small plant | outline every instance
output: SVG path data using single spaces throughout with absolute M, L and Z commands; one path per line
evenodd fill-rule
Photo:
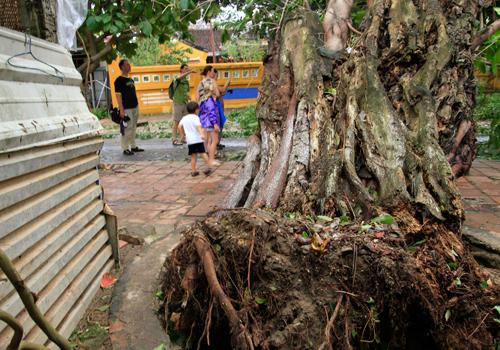
M 500 115 L 498 112 L 500 109 L 500 93 L 495 93 L 487 94 L 483 91 L 479 89 L 476 99 L 476 106 L 474 110 L 474 118 L 477 122 L 476 127 L 476 133 L 480 136 L 487 137 L 487 142 L 478 143 L 478 158 L 500 160 Z
M 235 122 L 239 125 L 240 130 L 239 134 L 245 136 L 249 136 L 253 134 L 257 130 L 258 124 L 256 113 L 256 106 L 248 106 L 244 109 L 234 110 L 228 113 L 226 117 L 228 121 Z M 226 132 L 223 133 L 227 136 Z M 233 136 L 238 136 L 237 134 Z
M 394 223 L 394 219 L 391 215 L 387 214 L 382 214 L 384 215 L 381 215 L 371 219 L 371 223 L 374 224 L 382 224 L 391 225 Z
M 407 247 L 408 251 L 412 252 L 416 252 L 417 248 L 422 245 L 422 244 L 426 242 L 426 239 L 425 239 L 418 241 Z M 459 264 L 457 263 L 456 263 L 457 265 Z
M 348 216 L 344 215 L 343 214 L 340 218 L 340 225 L 343 226 L 348 225 L 350 222 L 350 220 Z
M 497 313 L 500 317 L 500 305 L 495 305 L 494 307 L 494 311 L 495 309 Z M 500 319 L 494 318 L 494 321 L 500 324 Z
M 259 305 L 265 305 L 267 302 L 268 301 L 264 298 L 259 297 L 255 297 L 255 303 Z
M 109 115 L 107 110 L 105 108 L 97 107 L 99 108 L 94 108 L 92 112 L 96 117 L 100 120 L 108 118 Z
M 325 88 L 324 90 L 324 94 L 326 95 L 335 96 L 336 94 L 336 88 L 332 87 L 328 87 L 330 88 Z
M 165 297 L 164 292 L 159 290 L 160 291 L 156 291 L 155 296 L 157 300 L 162 301 L 163 301 Z

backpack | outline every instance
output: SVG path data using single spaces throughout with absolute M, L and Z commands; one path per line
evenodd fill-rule
M 178 85 L 177 83 L 176 85 L 177 79 L 174 79 L 169 86 L 168 90 L 168 94 L 170 99 L 173 99 L 175 92 L 176 89 Z

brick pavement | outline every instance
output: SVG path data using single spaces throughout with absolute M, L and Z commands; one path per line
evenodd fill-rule
M 215 169 L 214 173 L 207 177 L 201 173 L 198 177 L 191 177 L 190 163 L 178 161 L 147 161 L 143 162 L 118 163 L 106 166 L 100 172 L 101 180 L 104 190 L 104 198 L 118 217 L 119 226 L 127 228 L 128 233 L 144 238 L 146 241 L 160 238 L 170 232 L 202 217 L 224 199 L 238 173 L 241 162 L 226 162 Z
M 191 177 L 190 163 L 178 161 L 147 161 L 143 162 L 132 162 L 104 165 L 100 172 L 101 181 L 104 191 L 104 199 L 117 215 L 119 227 L 127 233 L 144 239 L 145 243 L 143 248 L 126 267 L 114 288 L 109 315 L 109 334 L 114 350 L 152 349 L 163 343 L 169 349 L 173 349 L 156 316 L 158 307 L 154 301 L 159 282 L 158 277 L 168 252 L 177 244 L 180 238 L 179 232 L 189 224 L 203 217 L 224 199 L 240 169 L 241 162 L 225 162 L 208 177 L 202 174 L 196 177 Z
M 457 182 L 459 188 L 461 192 L 466 212 L 466 218 L 465 225 L 493 233 L 500 241 L 500 161 L 495 161 L 475 160 L 472 168 L 467 176 L 460 178 Z

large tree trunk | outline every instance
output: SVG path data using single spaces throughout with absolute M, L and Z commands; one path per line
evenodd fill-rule
M 450 6 L 448 20 L 438 1 L 426 1 L 417 7 L 410 1 L 394 1 L 384 6 L 384 2 L 376 2 L 372 8 L 370 20 L 362 40 L 346 62 L 337 66 L 332 77 L 330 67 L 317 53 L 322 30 L 313 14 L 289 20 L 282 32 L 282 40 L 267 66 L 258 111 L 260 126 L 260 161 L 254 179 L 243 179 L 251 188 L 250 192 L 231 193 L 231 204 L 244 201 L 246 207 L 266 205 L 289 211 L 314 212 L 349 211 L 349 200 L 354 202 L 365 211 L 383 203 L 384 207 L 401 206 L 429 213 L 438 219 L 450 218 L 456 223 L 463 216 L 457 189 L 453 182 L 453 170 L 448 165 L 448 159 L 454 166 L 464 163 L 462 157 L 472 162 L 474 138 L 471 115 L 474 95 L 473 65 L 468 50 L 473 14 L 465 14 L 455 20 L 456 12 L 471 10 Z M 336 95 L 330 98 L 324 95 L 329 87 L 336 88 Z
M 323 29 L 315 13 L 304 12 L 288 17 L 268 58 L 257 110 L 261 130 L 251 140 L 243 172 L 226 201 L 227 210 L 216 212 L 186 232 L 186 239 L 166 262 L 164 314 L 170 332 L 185 334 L 187 348 L 208 348 L 211 341 L 220 349 L 342 349 L 386 347 L 412 349 L 483 349 L 493 345 L 492 307 L 498 300 L 498 289 L 491 286 L 484 291 L 478 286 L 484 278 L 459 237 L 464 214 L 459 193 L 453 179 L 472 161 L 474 136 L 471 115 L 474 98 L 473 68 L 469 50 L 475 8 L 472 3 L 431 0 L 374 0 L 363 36 L 348 58 L 334 62 L 319 57 Z M 201 241 L 212 249 L 212 255 L 199 253 Z M 379 219 L 384 212 L 392 215 L 397 223 Z M 331 221 L 319 214 L 345 217 Z M 227 311 L 228 299 L 235 307 Z M 214 268 L 219 280 L 213 283 Z M 240 320 L 234 321 L 234 309 Z

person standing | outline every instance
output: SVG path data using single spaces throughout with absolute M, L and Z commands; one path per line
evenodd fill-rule
M 221 144 L 222 130 L 226 120 L 224 113 L 224 106 L 223 97 L 228 89 L 230 82 L 229 78 L 225 84 L 222 88 L 217 85 L 217 70 L 211 65 L 207 65 L 204 69 L 201 74 L 203 77 L 198 86 L 196 92 L 196 101 L 200 101 L 202 95 L 204 90 L 204 85 L 210 80 L 215 83 L 216 91 L 216 106 L 218 110 L 218 124 L 220 128 L 218 135 L 217 149 L 223 149 L 225 146 Z
M 172 84 L 174 84 L 173 107 L 173 118 L 172 137 L 172 141 L 173 145 L 182 145 L 185 141 L 181 139 L 181 137 L 178 138 L 178 126 L 181 119 L 187 114 L 187 104 L 189 101 L 189 80 L 188 82 L 187 77 L 191 72 L 187 64 L 181 64 L 180 69 L 180 75 L 176 78 L 174 80 Z
M 117 98 L 120 117 L 125 122 L 121 122 L 124 128 L 121 138 L 121 147 L 125 155 L 132 155 L 136 152 L 140 152 L 144 151 L 135 144 L 136 128 L 139 114 L 138 107 L 138 102 L 134 82 L 129 76 L 131 70 L 131 66 L 127 59 L 121 59 L 119 62 L 119 67 L 121 71 L 121 75 L 116 79 L 114 83 L 116 98 Z M 128 122 L 126 119 L 128 116 Z
M 215 159 L 216 150 L 220 128 L 220 122 L 219 113 L 216 102 L 217 95 L 218 91 L 216 83 L 213 79 L 206 79 L 203 85 L 203 92 L 200 97 L 199 114 L 200 122 L 206 136 L 205 139 L 206 147 L 209 157 L 209 164 L 216 166 L 220 165 Z
M 188 153 L 191 157 L 191 167 L 192 171 L 191 175 L 194 177 L 200 175 L 196 168 L 197 159 L 197 155 L 200 154 L 205 162 L 209 167 L 203 173 L 208 176 L 212 171 L 210 167 L 209 157 L 206 152 L 204 144 L 205 133 L 202 128 L 200 120 L 197 114 L 198 110 L 198 104 L 192 101 L 187 104 L 188 114 L 182 118 L 179 124 L 179 130 L 181 135 L 185 135 L 188 146 Z

